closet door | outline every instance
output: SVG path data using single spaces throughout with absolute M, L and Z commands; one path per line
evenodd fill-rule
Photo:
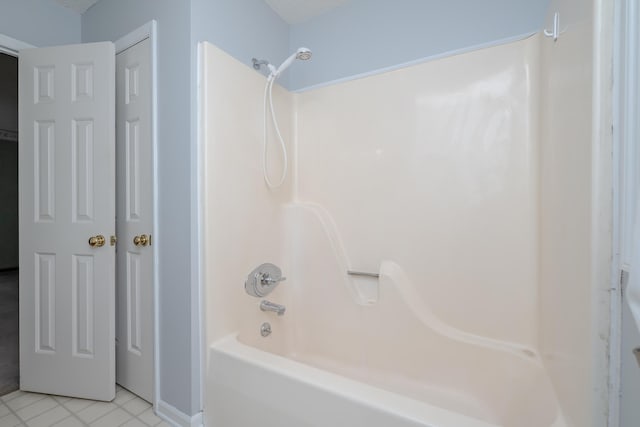
M 152 403 L 154 358 L 153 349 L 153 237 L 151 233 L 153 226 L 153 159 L 152 140 L 151 43 L 146 39 L 116 55 L 117 151 L 117 229 L 118 241 L 117 264 L 117 329 L 116 333 L 117 369 L 117 383 Z
M 19 57 L 19 104 L 20 138 L 19 144 L 20 218 L 20 373 L 22 390 L 109 401 L 115 397 L 115 249 L 111 238 L 115 233 L 115 54 L 113 43 L 101 43 L 22 50 Z

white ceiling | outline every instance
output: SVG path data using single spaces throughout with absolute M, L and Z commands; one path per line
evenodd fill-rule
M 265 2 L 287 22 L 290 24 L 298 24 L 328 11 L 348 1 L 349 0 L 265 0 Z
M 265 2 L 289 24 L 298 24 L 328 11 L 348 1 L 349 0 L 265 0 Z M 53 0 L 57 3 L 73 10 L 80 14 L 84 12 L 99 0 Z

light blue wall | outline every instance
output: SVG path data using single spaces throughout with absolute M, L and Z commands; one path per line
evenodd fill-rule
M 192 0 L 192 38 L 194 42 L 207 41 L 212 43 L 245 64 L 252 65 L 251 58 L 266 59 L 275 64 L 279 64 L 288 56 L 289 36 L 289 25 L 284 21 L 262 0 Z M 282 82 L 286 82 L 287 77 L 283 75 Z
M 191 249 L 191 130 L 191 118 L 196 114 L 191 109 L 190 1 L 166 0 L 106 0 L 98 2 L 82 16 L 82 42 L 90 42 L 108 40 L 114 41 L 153 19 L 158 20 L 158 143 L 159 209 L 157 213 L 159 223 L 160 235 L 154 237 L 159 255 L 160 318 L 160 399 L 188 415 L 193 415 L 201 408 L 198 392 L 199 383 L 193 377 L 199 374 L 199 366 L 194 365 L 194 348 L 198 342 L 192 338 L 192 286 L 191 263 L 193 255 Z
M 261 0 L 192 0 L 192 41 L 210 41 L 242 62 L 249 64 L 252 57 L 267 59 L 277 66 L 292 52 L 302 45 L 314 51 L 312 62 L 294 64 L 279 81 L 284 86 L 296 90 L 386 68 L 436 55 L 515 37 L 541 30 L 549 0 L 352 0 L 337 8 L 305 22 L 290 26 Z
M 295 90 L 389 67 L 442 53 L 541 30 L 549 0 L 351 0 L 346 4 L 308 21 L 291 27 L 290 38 L 290 51 L 304 45 L 314 51 L 312 63 L 298 65 L 292 69 L 289 88 Z
M 40 47 L 64 44 L 80 43 L 81 38 L 81 19 L 79 15 L 71 10 L 57 5 L 49 0 L 0 0 L 0 34 Z

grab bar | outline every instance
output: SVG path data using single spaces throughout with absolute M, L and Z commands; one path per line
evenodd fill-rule
M 377 273 L 364 272 L 349 270 L 347 270 L 347 274 L 349 275 L 358 276 L 362 276 L 375 278 L 379 278 L 379 274 Z

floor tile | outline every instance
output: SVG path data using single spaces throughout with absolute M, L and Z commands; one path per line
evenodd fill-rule
M 2 399 L 2 401 L 6 402 L 24 394 L 26 394 L 25 393 L 19 390 L 12 392 L 2 396 L 0 399 Z
M 17 416 L 24 421 L 28 420 L 37 416 L 51 409 L 55 408 L 59 404 L 52 398 L 47 396 L 27 406 L 21 408 L 15 411 Z
M 91 400 L 79 399 L 71 399 L 63 403 L 63 407 L 64 406 L 69 410 L 74 413 L 76 413 L 86 408 L 95 402 Z
M 76 418 L 72 416 L 67 418 L 66 418 L 53 425 L 52 427 L 86 427 L 86 424 L 82 422 Z
M 71 397 L 63 396 L 52 396 L 58 403 L 62 403 L 61 404 L 69 401 L 73 399 Z
M 140 414 L 152 406 L 149 403 L 139 398 L 135 399 L 131 400 L 123 405 L 122 404 L 122 408 L 134 415 Z
M 152 408 L 149 408 L 137 417 L 147 424 L 151 426 L 154 426 L 162 422 L 162 419 L 161 419 L 155 415 Z
M 90 424 L 91 427 L 108 427 L 119 426 L 128 420 L 132 419 L 134 417 L 127 412 L 119 408 L 114 410 L 99 418 Z
M 46 396 L 41 394 L 25 393 L 21 392 L 22 394 L 12 399 L 5 402 L 8 407 L 15 411 L 19 410 L 36 402 L 45 398 Z
M 109 402 L 95 402 L 90 405 L 84 409 L 75 414 L 85 423 L 90 423 L 94 421 L 98 418 L 117 408 L 117 406 Z
M 136 418 L 132 418 L 132 419 L 121 426 L 122 427 L 148 427 L 148 425 Z
M 13 414 L 9 414 L 5 416 L 0 418 L 0 426 L 5 427 L 14 427 L 22 425 L 22 423 L 18 417 L 17 417 Z
M 136 397 L 134 394 L 124 389 L 120 389 L 116 394 L 116 396 L 113 402 L 115 404 L 120 406 L 127 402 Z
M 0 403 L 0 417 L 2 417 L 10 413 L 10 411 L 8 407 L 2 403 Z
M 70 412 L 63 407 L 59 405 L 25 422 L 28 427 L 49 427 L 54 424 L 64 419 L 70 415 Z
M 106 402 L 18 391 L 0 397 L 0 427 L 114 427 L 118 426 L 131 427 L 172 427 L 154 414 L 151 404 L 120 386 L 116 386 L 117 393 L 113 402 Z

